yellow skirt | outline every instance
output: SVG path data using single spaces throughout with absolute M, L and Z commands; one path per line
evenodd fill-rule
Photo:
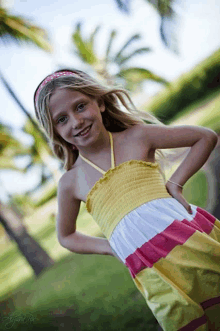
M 112 247 L 127 267 L 135 284 L 146 300 L 149 307 L 164 331 L 201 331 L 220 330 L 220 221 L 208 212 L 201 208 L 191 204 L 193 215 L 189 214 L 177 200 L 172 198 L 162 198 L 153 200 L 142 205 L 129 213 L 118 223 L 111 236 L 109 242 Z

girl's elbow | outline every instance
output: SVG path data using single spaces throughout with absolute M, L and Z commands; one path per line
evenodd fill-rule
M 216 134 L 213 130 L 212 138 L 213 146 L 213 150 L 215 148 L 218 142 L 218 137 L 217 132 Z
M 64 247 L 64 238 L 59 236 L 58 234 L 57 239 L 58 241 L 61 246 Z
M 207 128 L 207 136 L 216 144 L 218 141 L 218 135 L 214 130 Z
M 75 250 L 75 246 L 74 235 L 75 232 L 70 235 L 65 237 L 58 236 L 58 240 L 61 246 L 67 249 L 71 249 L 69 250 L 73 251 Z

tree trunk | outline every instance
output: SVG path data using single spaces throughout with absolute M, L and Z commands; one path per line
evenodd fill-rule
M 4 205 L 0 201 L 0 221 L 10 238 L 16 242 L 19 250 L 26 259 L 29 264 L 32 268 L 37 277 L 45 268 L 51 267 L 55 263 L 36 241 L 33 237 L 29 235 L 27 231 L 25 226 L 21 222 L 21 221 L 13 211 Z
M 6 80 L 4 76 L 3 76 L 1 72 L 0 73 L 0 78 L 3 84 L 11 96 L 20 108 L 22 111 L 28 118 L 31 122 L 35 128 L 40 134 L 45 142 L 47 143 L 47 139 L 43 132 L 40 129 L 35 121 L 29 113 L 22 104 L 12 89 L 9 84 Z

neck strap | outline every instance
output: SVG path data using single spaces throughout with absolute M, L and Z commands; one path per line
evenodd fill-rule
M 113 140 L 112 135 L 110 131 L 108 131 L 110 139 L 111 151 L 111 168 L 114 168 L 115 166 L 114 154 L 113 147 Z M 96 169 L 103 174 L 104 174 L 107 172 L 105 171 L 90 161 L 84 157 L 79 153 L 80 157 L 86 162 L 92 166 Z

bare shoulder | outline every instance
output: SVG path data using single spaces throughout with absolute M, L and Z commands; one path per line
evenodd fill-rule
M 144 135 L 146 136 L 148 134 L 146 128 L 147 126 L 148 128 L 147 124 L 143 123 L 140 123 L 133 125 L 129 127 L 129 128 L 122 132 L 126 135 L 126 139 L 127 138 L 131 137 L 132 139 L 136 138 L 140 138 L 140 140 L 143 136 Z
M 200 139 L 205 138 L 215 141 L 217 134 L 212 130 L 208 128 L 199 126 L 187 125 L 178 126 L 168 125 L 149 124 L 143 123 L 136 127 L 137 133 L 139 138 L 144 142 L 150 144 L 152 149 L 160 149 L 184 147 L 190 147 Z
M 69 193 L 67 194 L 70 195 L 70 197 L 74 198 L 74 184 L 75 172 L 73 167 L 72 169 L 64 173 L 60 179 L 59 178 L 58 187 L 58 196 L 65 193 Z

